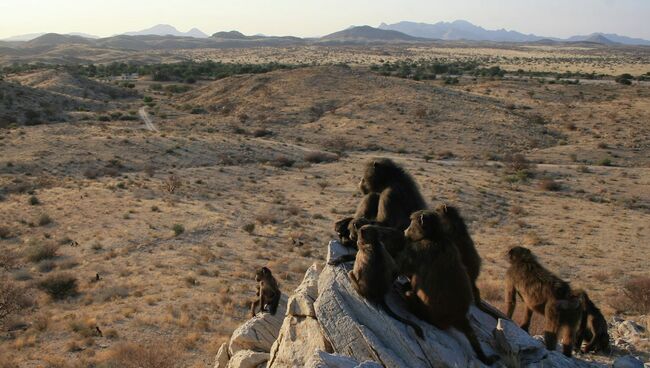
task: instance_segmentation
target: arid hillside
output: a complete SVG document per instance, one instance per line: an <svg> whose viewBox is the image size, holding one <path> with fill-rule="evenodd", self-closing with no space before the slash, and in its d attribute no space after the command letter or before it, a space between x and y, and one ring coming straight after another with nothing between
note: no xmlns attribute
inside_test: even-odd
<svg viewBox="0 0 650 368"><path fill-rule="evenodd" d="M5 320L0 342L1 367L88 367L93 361L115 368L128 356L154 356L192 368L210 365L220 344L247 315L255 291L254 268L270 266L287 294L297 285L308 265L323 258L335 221L352 213L360 196L357 187L364 161L374 157L389 157L405 167L417 181L429 205L446 202L460 207L484 262L479 284L486 300L503 309L504 251L515 244L530 247L547 267L586 290L608 317L620 314L649 327L648 310L628 290L634 278L649 277L650 244L650 86L638 83L629 86L603 81L563 84L532 78L460 77L457 84L445 84L444 79L418 81L382 76L363 67L317 66L252 75L243 75L193 84L188 92L175 94L151 90L152 81L139 80L135 88L141 96L111 97L110 91L123 88L59 74L8 75L2 83L2 93L29 98L34 107L46 100L63 107L58 98L85 106L90 111L66 115L66 123L32 126L17 125L0 130L0 275L3 287L13 289L18 309ZM146 129L136 118L143 96L158 132ZM625 348L647 358L647 341ZM532 332L540 333L542 320L536 315ZM611 361L611 357L585 356L589 359Z"/></svg>

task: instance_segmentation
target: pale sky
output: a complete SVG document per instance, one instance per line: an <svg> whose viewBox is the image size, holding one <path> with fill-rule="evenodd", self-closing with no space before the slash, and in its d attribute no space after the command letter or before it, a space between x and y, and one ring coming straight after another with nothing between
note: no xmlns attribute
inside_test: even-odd
<svg viewBox="0 0 650 368"><path fill-rule="evenodd" d="M196 27L208 34L224 30L238 30L246 34L320 36L343 29L351 25L365 25L378 26L380 22L392 23L405 20L431 23L463 19L488 29L504 28L542 36L563 37L594 32L615 33L628 36L650 39L650 0L381 0L176 0L92 0L0 0L0 38L29 33L50 32L62 33L81 32L102 36L144 29L160 23L173 25L181 31Z"/></svg>

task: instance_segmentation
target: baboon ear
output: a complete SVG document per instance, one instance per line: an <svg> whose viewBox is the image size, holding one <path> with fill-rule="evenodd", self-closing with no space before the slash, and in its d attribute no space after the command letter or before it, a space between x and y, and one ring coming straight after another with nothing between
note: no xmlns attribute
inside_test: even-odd
<svg viewBox="0 0 650 368"><path fill-rule="evenodd" d="M442 208L443 208L443 212L446 214L448 211L447 204L445 203L443 203Z"/></svg>
<svg viewBox="0 0 650 368"><path fill-rule="evenodd" d="M419 222L420 226L424 226L425 215L423 213L421 214L420 214L419 218Z"/></svg>
<svg viewBox="0 0 650 368"><path fill-rule="evenodd" d="M373 167L375 167L375 169L378 165L378 163L375 159L375 161L373 161Z"/></svg>

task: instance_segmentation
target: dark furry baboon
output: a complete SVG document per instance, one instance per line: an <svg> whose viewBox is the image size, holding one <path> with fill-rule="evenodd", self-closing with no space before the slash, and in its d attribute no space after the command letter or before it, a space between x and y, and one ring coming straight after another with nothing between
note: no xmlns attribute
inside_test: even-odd
<svg viewBox="0 0 650 368"><path fill-rule="evenodd" d="M358 232L358 250L353 269L349 273L352 284L360 295L372 302L379 305L393 318L412 327L416 333L420 338L424 337L422 330L417 324L401 317L391 310L385 301L385 296L391 288L393 282L397 276L398 269L393 258L385 247L383 238L384 234L381 227L369 225L360 228Z"/></svg>
<svg viewBox="0 0 650 368"><path fill-rule="evenodd" d="M350 233L349 226L351 222L354 218L352 217L347 217L340 220L335 223L334 229L337 234L342 245L349 248L356 248L356 244L350 237Z"/></svg>
<svg viewBox="0 0 650 368"><path fill-rule="evenodd" d="M405 299L412 312L424 320L440 329L446 330L453 326L465 335L480 360L489 366L499 358L495 356L487 357L483 351L473 329L470 324L467 314L470 306L473 302L473 294L470 280L467 272L461 261L461 257L457 248L448 237L439 217L435 211L418 211L412 214L410 224L404 233L407 239L405 248L400 254L398 261L401 271L410 278L410 290L405 292Z"/></svg>
<svg viewBox="0 0 650 368"><path fill-rule="evenodd" d="M547 349L552 350L556 349L558 331L562 333L562 339L563 353L567 356L571 356L575 338L581 316L581 303L572 291L569 283L561 279L542 266L529 249L517 246L510 249L507 254L510 265L505 275L507 314L508 318L512 318L516 304L516 294L520 295L526 307L525 319L520 328L528 332L533 312L537 312L545 317L544 338Z"/></svg>
<svg viewBox="0 0 650 368"><path fill-rule="evenodd" d="M576 349L580 349L584 340L587 344L582 351L584 353L594 352L595 353L601 352L610 353L610 344L608 330L608 326L604 316L600 310L589 297L585 291L576 289L575 294L579 296L581 300L583 308L581 321L577 332L576 343Z"/></svg>
<svg viewBox="0 0 650 368"><path fill-rule="evenodd" d="M379 195L377 214L375 219L379 225L395 228L403 232L408 226L410 221L409 217L414 211L425 209L426 204L416 184L413 179L403 168L396 164L392 160L385 158L379 158L369 161L366 165L364 175L359 184L360 189L364 194L375 193Z"/></svg>
<svg viewBox="0 0 650 368"><path fill-rule="evenodd" d="M480 273L481 263L481 258L475 247L466 225L458 210L454 207L443 204L436 207L435 211L440 219L443 228L458 250L461 258L462 263L466 269L471 283L474 301L477 307L484 312L496 318L505 318L505 316L497 310L488 306L483 303L480 295L480 291L476 285L476 281Z"/></svg>
<svg viewBox="0 0 650 368"><path fill-rule="evenodd" d="M281 297L281 293L276 280L273 276L270 269L266 267L262 267L256 271L256 275L255 279L258 283L257 289L256 300L251 303L251 317L255 316L258 305L261 313L263 311L268 311L271 315L275 315Z"/></svg>

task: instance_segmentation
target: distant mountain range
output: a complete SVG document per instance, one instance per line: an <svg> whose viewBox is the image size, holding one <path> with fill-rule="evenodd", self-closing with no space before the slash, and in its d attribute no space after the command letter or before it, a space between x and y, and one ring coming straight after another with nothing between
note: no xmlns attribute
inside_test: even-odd
<svg viewBox="0 0 650 368"><path fill-rule="evenodd" d="M534 42L543 40L548 41L550 40L560 42L592 42L604 44L613 44L617 43L629 45L650 45L650 41L638 38L632 38L615 34L594 33L586 36L572 36L567 39L539 36L532 34L525 34L515 31L509 31L504 29L496 30L488 30L463 20L457 20L452 22L439 22L434 24L410 22L406 21L390 24L383 23L377 28L385 30L394 30L411 36L430 39L451 40L483 41L500 42Z"/></svg>
<svg viewBox="0 0 650 368"><path fill-rule="evenodd" d="M574 36L567 39L563 39L526 34L510 30L488 30L463 20L459 20L452 22L440 22L433 24L409 22L402 22L391 24L382 23L378 28L367 26L355 26L317 38L303 38L288 36L281 37L258 35L248 36L236 31L218 32L209 36L195 27L184 33L169 25L161 24L146 29L103 38L81 33L74 33L63 35L51 33L45 34L39 33L11 37L0 41L0 46L7 48L22 48L54 46L67 43L76 44L83 44L95 47L108 47L135 50L193 48L274 46L309 44L357 44L380 43L424 43L436 40L459 40L481 42L502 42L550 44L572 42L582 42L606 45L643 45L650 46L650 41L613 34L594 33L586 36Z"/></svg>

